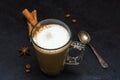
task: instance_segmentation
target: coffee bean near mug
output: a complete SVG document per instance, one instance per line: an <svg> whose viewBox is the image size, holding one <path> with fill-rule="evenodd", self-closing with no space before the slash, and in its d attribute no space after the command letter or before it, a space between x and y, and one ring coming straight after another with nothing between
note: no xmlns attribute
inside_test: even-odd
<svg viewBox="0 0 120 80"><path fill-rule="evenodd" d="M70 65L79 65L79 64L83 57L84 45L77 41L72 41L72 35L70 30L68 26L63 22L59 20L55 19L46 19L41 21L35 26L34 26L31 32L30 39L33 45L37 55L37 57L41 71L43 71L45 74L50 75L55 75L61 72L62 70L63 72L64 66L65 64ZM69 53L68 53L71 48L75 48L79 50L80 52L80 54L78 56L74 57L70 56Z"/></svg>

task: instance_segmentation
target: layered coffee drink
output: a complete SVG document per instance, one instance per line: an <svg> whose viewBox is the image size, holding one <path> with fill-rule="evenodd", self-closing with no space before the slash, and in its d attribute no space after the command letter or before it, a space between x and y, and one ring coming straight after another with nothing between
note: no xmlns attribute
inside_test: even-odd
<svg viewBox="0 0 120 80"><path fill-rule="evenodd" d="M35 27L32 31L32 32L31 36L33 45L37 54L38 61L40 66L40 69L45 73L49 75L53 75L57 74L63 70L64 66L65 59L67 54L68 49L71 42L71 33L68 27L65 25L49 23L50 24L40 24Z"/></svg>

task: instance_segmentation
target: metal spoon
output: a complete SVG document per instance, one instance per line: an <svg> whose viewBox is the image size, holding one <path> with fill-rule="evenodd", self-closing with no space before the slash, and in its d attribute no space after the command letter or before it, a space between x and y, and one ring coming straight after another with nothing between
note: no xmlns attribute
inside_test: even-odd
<svg viewBox="0 0 120 80"><path fill-rule="evenodd" d="M84 31L80 31L78 34L78 37L81 42L81 43L86 45L86 44L92 49L96 56L99 62L103 68L108 68L109 66L104 60L97 52L93 46L89 43L91 39L89 34L88 33Z"/></svg>

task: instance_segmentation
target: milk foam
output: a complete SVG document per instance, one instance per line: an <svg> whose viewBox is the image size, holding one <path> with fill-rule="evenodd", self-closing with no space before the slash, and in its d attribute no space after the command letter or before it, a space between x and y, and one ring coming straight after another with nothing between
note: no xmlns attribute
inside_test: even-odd
<svg viewBox="0 0 120 80"><path fill-rule="evenodd" d="M51 24L47 25L43 26L45 27L40 28L33 38L34 42L39 46L46 49L55 49L61 47L67 43L69 41L70 37L69 33L68 32L65 28L60 25L56 24Z"/></svg>

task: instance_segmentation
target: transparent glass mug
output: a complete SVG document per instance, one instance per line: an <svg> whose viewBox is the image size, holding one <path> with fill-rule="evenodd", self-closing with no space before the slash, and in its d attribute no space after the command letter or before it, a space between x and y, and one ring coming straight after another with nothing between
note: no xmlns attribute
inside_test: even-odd
<svg viewBox="0 0 120 80"><path fill-rule="evenodd" d="M70 65L78 65L82 59L83 57L83 53L82 53L84 49L84 44L83 46L80 42L76 41L72 41L72 40L71 36L72 38L71 32L68 26L63 22L59 20L55 19L46 19L41 21L32 29L30 37L30 39L32 43L37 54L37 58L39 63L40 69L46 74L51 75L55 75L61 72L64 68L64 66L65 64ZM69 33L69 37L70 37L67 43L66 44L61 46L61 47L53 49L47 49L43 48L36 43L33 39L35 32L36 34L36 29L40 27L42 26L40 25L45 25L47 24L56 24L60 25L65 28L68 32ZM69 53L68 54L70 48L75 48L79 50L80 52L80 54L78 56L74 57L70 56ZM62 38L61 35L60 37Z"/></svg>

